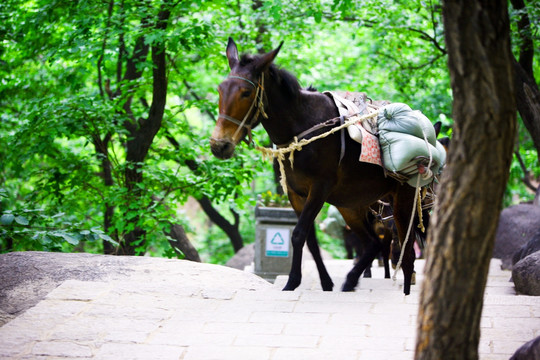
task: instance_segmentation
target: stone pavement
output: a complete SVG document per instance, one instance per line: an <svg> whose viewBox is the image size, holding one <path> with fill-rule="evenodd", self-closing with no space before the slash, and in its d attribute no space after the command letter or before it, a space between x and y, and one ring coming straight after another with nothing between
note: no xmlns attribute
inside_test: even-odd
<svg viewBox="0 0 540 360"><path fill-rule="evenodd" d="M420 285L414 286L410 296L404 297L401 287L402 280L399 276L395 286L391 280L382 278L382 268L373 267L373 279L362 279L358 290L352 294L337 291L352 263L348 260L333 260L325 262L336 286L335 292L321 292L313 262L304 263L304 280L301 288L293 292L281 292L287 277L278 277L274 286L249 273L218 266L174 260L148 258L141 261L138 270L119 278L97 281L66 280L36 305L0 328L0 359L216 359L220 360L233 359L370 359L413 359ZM515 295L509 272L500 270L500 260L492 260L481 323L480 360L507 360L524 343L540 335L540 297ZM421 283L423 260L416 261L417 283ZM154 270L159 263L161 267L159 273Z"/></svg>

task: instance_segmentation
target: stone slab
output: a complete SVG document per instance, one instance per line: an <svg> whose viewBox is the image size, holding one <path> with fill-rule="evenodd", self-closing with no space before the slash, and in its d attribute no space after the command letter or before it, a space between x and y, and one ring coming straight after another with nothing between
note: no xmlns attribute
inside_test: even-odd
<svg viewBox="0 0 540 360"><path fill-rule="evenodd" d="M249 273L224 267L176 260L141 258L78 257L76 253L71 260L60 259L60 264L81 261L83 268L90 269L93 261L95 268L83 277L49 274L47 283L58 281L54 289L39 298L34 306L28 308L0 327L0 359L74 358L87 359L270 359L389 359L406 360L414 358L418 300L422 278L422 260L417 261L417 283L409 296L404 296L400 287L400 276L396 282L383 278L383 269L373 265L373 278L361 280L358 290L352 293L340 293L338 285L334 292L322 292L316 285L318 278L313 262L304 262L304 284L295 292L282 292L278 282L274 286ZM490 276L481 322L480 359L508 359L518 347L540 334L540 297L516 295L511 281L496 281ZM348 260L327 260L329 271L336 284L340 283L352 265ZM500 260L492 260L491 268L496 278L505 278L510 272L500 272ZM21 293L13 280L7 288ZM490 289L504 290L490 295ZM110 273L115 267L120 270L118 274ZM42 261L46 255L37 254Z"/></svg>

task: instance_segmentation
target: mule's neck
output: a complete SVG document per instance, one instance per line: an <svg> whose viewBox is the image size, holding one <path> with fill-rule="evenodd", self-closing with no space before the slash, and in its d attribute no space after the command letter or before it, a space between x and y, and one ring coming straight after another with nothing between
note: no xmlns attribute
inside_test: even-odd
<svg viewBox="0 0 540 360"><path fill-rule="evenodd" d="M276 79L268 74L265 74L265 82L266 104L265 108L268 118L262 120L262 124L274 144L281 145L291 142L297 135L319 123L335 117L339 115L336 107L331 99L320 92L300 89L296 96L292 96L285 91L282 86L276 82Z"/></svg>

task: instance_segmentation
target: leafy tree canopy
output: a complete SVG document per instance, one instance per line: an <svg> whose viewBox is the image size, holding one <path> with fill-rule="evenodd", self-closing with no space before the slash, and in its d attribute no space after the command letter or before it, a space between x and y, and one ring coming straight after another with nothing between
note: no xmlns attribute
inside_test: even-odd
<svg viewBox="0 0 540 360"><path fill-rule="evenodd" d="M179 257L169 246L171 223L184 225L201 251L232 253L225 235L212 229L198 231L182 210L188 198L209 199L226 220L238 227L246 243L253 237L253 208L257 193L275 189L271 165L261 161L260 154L248 146L240 147L235 158L223 162L210 155L208 142L217 114L217 86L229 70L224 53L227 38L231 35L245 52L267 51L283 40L285 44L276 62L296 75L303 86L313 85L320 90L366 91L371 98L404 102L424 112L432 121L442 120L445 135L452 135L451 95L440 5L435 1L297 1L210 1L128 0L117 1L5 0L0 5L0 230L0 250L104 251L130 241L136 252ZM516 147L524 164L514 161L505 204L534 198L521 179L526 176L537 179L540 174L537 151L526 129L521 125ZM512 31L516 57L524 43L523 30L538 45L539 12L538 0L532 0L522 9L512 12ZM516 25L523 12L532 20L525 31ZM538 46L534 47L534 76L540 78ZM256 129L255 142L269 143L262 129ZM223 257L207 255L209 261L224 261ZM155 135L145 128L156 123ZM160 81L159 69L164 71L166 82ZM163 116L156 116L162 100Z"/></svg>

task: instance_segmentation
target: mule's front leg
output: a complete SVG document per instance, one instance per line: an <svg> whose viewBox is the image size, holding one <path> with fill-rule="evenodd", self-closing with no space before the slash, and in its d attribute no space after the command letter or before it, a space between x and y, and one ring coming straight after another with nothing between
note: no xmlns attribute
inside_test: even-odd
<svg viewBox="0 0 540 360"><path fill-rule="evenodd" d="M410 224L411 220L411 214L416 210L416 206L414 206L414 201L416 194L414 188L404 186L394 197L393 203L394 205L394 218L400 240L403 253L403 257L401 265L404 276L404 286L403 291L405 295L409 295L412 281L412 277L414 270L414 265L415 257L413 245L415 238L413 226L415 224ZM407 239L407 233L410 233Z"/></svg>
<svg viewBox="0 0 540 360"><path fill-rule="evenodd" d="M302 253L305 242L308 240L308 246L314 257L321 278L321 282L324 290L331 290L333 284L326 270L322 261L315 236L314 225L314 220L324 204L325 194L324 190L315 191L315 186L311 188L310 194L307 199L289 190L289 199L293 207L299 216L298 222L293 232L292 236L293 256L291 269L287 283L283 290L288 291L294 290L300 285L302 276L301 270L302 262Z"/></svg>
<svg viewBox="0 0 540 360"><path fill-rule="evenodd" d="M307 234L301 230L300 220L293 231L291 242L293 247L293 255L291 268L288 279L287 283L283 289L283 291L292 291L296 289L301 283L302 274L301 270L302 260L302 253Z"/></svg>
<svg viewBox="0 0 540 360"><path fill-rule="evenodd" d="M307 244L311 254L316 264L323 291L332 291L334 285L330 276L328 273L321 256L320 249L315 233L315 226L312 226L307 238Z"/></svg>

